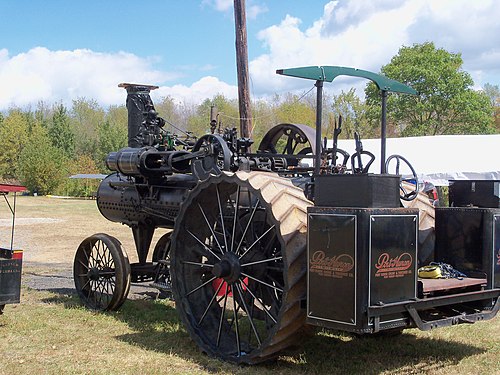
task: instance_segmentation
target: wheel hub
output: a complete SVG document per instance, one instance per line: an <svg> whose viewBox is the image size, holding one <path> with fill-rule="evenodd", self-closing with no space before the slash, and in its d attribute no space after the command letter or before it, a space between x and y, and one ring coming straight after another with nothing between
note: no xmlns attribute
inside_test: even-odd
<svg viewBox="0 0 500 375"><path fill-rule="evenodd" d="M240 262L239 257L235 254L230 252L226 252L222 257L220 261L216 263L212 269L212 273L215 277L222 278L228 283L230 284L235 282L239 279L241 272Z"/></svg>
<svg viewBox="0 0 500 375"><path fill-rule="evenodd" d="M99 280L100 276L100 272L98 268L94 267L89 270L88 275L89 279L95 281Z"/></svg>

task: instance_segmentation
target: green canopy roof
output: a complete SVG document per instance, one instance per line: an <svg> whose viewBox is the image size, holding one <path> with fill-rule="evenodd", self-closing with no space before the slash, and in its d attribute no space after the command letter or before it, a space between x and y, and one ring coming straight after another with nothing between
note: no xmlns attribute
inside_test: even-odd
<svg viewBox="0 0 500 375"><path fill-rule="evenodd" d="M375 73L359 69L345 67L331 66L309 66L307 67L302 67L286 69L281 69L276 71L277 74L315 80L331 82L337 77L342 75L347 76L359 77L371 80L377 85L379 89L385 91L403 93L416 95L417 94L416 90L404 84Z"/></svg>

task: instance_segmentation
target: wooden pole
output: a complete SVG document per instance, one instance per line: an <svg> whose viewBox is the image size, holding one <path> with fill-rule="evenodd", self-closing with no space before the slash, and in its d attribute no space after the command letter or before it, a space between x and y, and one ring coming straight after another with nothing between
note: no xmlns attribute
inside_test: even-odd
<svg viewBox="0 0 500 375"><path fill-rule="evenodd" d="M249 84L248 59L246 22L245 5L245 0L234 0L235 29L236 35L236 59L237 65L238 87L239 110L240 122L240 133L241 137L249 138L252 127L252 121Z"/></svg>

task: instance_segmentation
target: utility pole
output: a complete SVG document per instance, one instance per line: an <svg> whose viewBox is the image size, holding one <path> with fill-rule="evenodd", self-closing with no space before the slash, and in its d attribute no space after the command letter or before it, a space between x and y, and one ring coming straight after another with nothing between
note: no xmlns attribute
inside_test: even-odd
<svg viewBox="0 0 500 375"><path fill-rule="evenodd" d="M236 59L237 65L238 87L239 110L240 122L240 133L241 137L249 138L252 127L252 121L249 85L248 59L247 42L246 19L245 6L245 0L234 0L235 29L236 33Z"/></svg>

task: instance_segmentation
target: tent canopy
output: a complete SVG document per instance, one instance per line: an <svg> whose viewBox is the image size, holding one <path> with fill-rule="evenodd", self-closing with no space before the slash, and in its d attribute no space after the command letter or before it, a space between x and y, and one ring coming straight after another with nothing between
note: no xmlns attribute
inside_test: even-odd
<svg viewBox="0 0 500 375"><path fill-rule="evenodd" d="M498 155L500 148L500 134L494 135L452 135L398 138L387 138L387 157L393 154L399 154L408 160L414 168L421 182L427 181L437 186L448 186L448 180L500 180L500 159ZM375 156L376 160L380 160L380 139L367 139L362 141L364 150L372 152ZM348 152L352 155L355 151L355 140L338 140L338 147ZM371 173L380 173L380 163L375 162L370 170ZM410 173L402 168L401 173L405 174ZM332 147L332 141L328 141L328 147Z"/></svg>

